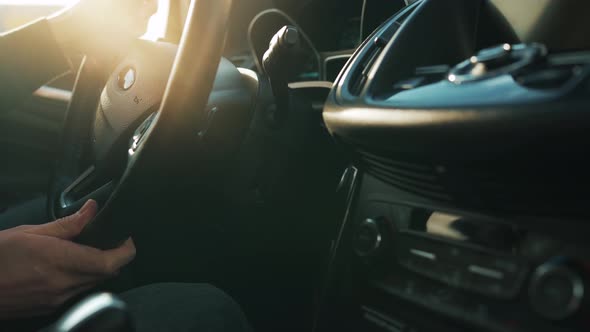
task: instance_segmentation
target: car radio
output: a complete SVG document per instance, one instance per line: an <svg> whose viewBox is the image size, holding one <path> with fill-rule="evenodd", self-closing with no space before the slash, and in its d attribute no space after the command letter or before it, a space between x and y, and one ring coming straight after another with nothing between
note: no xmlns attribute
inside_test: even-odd
<svg viewBox="0 0 590 332"><path fill-rule="evenodd" d="M379 303L397 301L409 303L428 308L444 316L459 319L474 326L500 331L561 331L560 327L587 323L588 306L585 299L587 276L590 272L589 249L583 245L558 241L550 236L496 218L454 211L443 211L392 201L372 200L363 202L358 211L350 242L357 257L355 267L357 277L366 278L367 288L362 292L369 295L362 300L365 320L373 325L387 324L375 317L375 311L398 322L404 321L397 311L388 313Z"/></svg>
<svg viewBox="0 0 590 332"><path fill-rule="evenodd" d="M400 232L397 237L396 246L397 261L402 266L412 271L442 282L450 286L464 289L495 297L508 299L514 297L521 288L528 269L526 262L519 259L514 255L496 253L469 246L456 244L449 241L444 241L410 232Z"/></svg>

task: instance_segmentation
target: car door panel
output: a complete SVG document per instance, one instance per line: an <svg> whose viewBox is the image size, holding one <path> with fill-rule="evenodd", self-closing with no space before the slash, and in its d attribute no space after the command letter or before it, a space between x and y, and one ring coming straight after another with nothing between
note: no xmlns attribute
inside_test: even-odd
<svg viewBox="0 0 590 332"><path fill-rule="evenodd" d="M46 189L62 126L64 116L71 94L70 90L59 89L49 85L43 87L16 109L0 112L0 154L2 162L0 164L0 211L18 202L43 194ZM74 78L66 78L70 81Z"/></svg>
<svg viewBox="0 0 590 332"><path fill-rule="evenodd" d="M71 95L75 74L68 74L44 86L16 108L11 110L0 110L0 212L17 203L43 194L46 189L60 134L64 116ZM54 12L60 8L58 2L52 5L42 4L37 5L28 3L19 4L14 2L8 5L2 5L0 0L0 32L8 30L40 17Z"/></svg>

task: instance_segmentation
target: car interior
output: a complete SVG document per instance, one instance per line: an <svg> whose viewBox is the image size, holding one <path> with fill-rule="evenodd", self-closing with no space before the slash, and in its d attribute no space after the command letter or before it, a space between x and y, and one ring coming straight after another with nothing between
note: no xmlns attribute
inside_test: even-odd
<svg viewBox="0 0 590 332"><path fill-rule="evenodd" d="M165 9L163 34L154 40L139 39L111 61L97 61L90 56L78 58L78 71L48 83L18 109L0 112L0 211L39 195L47 195L47 213L55 218L73 213L89 198L97 200L102 210L77 241L106 250L132 235L139 251L135 261L103 289L115 292L155 282L204 282L221 288L239 302L255 331L300 331L403 332L441 331L590 331L590 249L588 148L590 77L590 1L544 0L160 0ZM31 7L31 17L41 10Z"/></svg>

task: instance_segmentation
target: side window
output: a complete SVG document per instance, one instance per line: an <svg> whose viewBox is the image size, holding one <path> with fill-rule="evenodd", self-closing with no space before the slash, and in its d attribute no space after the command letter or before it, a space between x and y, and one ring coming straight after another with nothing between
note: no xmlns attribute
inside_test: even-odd
<svg viewBox="0 0 590 332"><path fill-rule="evenodd" d="M0 33L10 30L37 19L51 14L76 1L77 0L0 0ZM65 92L72 90L74 83L75 75L71 74L62 77L48 84L53 88L57 88Z"/></svg>
<svg viewBox="0 0 590 332"><path fill-rule="evenodd" d="M156 14L152 16L148 24L147 31L143 38L150 40L157 40L165 37L166 33L167 25L170 12L170 0L158 0L158 10Z"/></svg>
<svg viewBox="0 0 590 332"><path fill-rule="evenodd" d="M0 0L0 33L10 30L37 19L41 17L47 16L80 0ZM146 33L143 38L151 40L155 40L165 37L169 11L169 6L170 0L158 0L158 11L150 20ZM75 75L73 73L62 77L49 83L48 86L71 92L74 84ZM76 64L78 59L74 59Z"/></svg>
<svg viewBox="0 0 590 332"><path fill-rule="evenodd" d="M0 33L13 29L26 23L55 12L66 6L76 2L78 0L0 0ZM154 15L150 21L146 35L150 39L155 39L164 37L169 10L169 4L170 0L158 0L158 12Z"/></svg>
<svg viewBox="0 0 590 332"><path fill-rule="evenodd" d="M75 1L72 0L0 0L0 32L4 32L12 29L31 21L50 14Z"/></svg>

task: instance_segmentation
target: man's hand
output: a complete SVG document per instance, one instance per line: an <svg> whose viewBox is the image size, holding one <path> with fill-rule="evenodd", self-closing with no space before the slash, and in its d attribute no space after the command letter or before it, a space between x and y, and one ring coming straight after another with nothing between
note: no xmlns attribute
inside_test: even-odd
<svg viewBox="0 0 590 332"><path fill-rule="evenodd" d="M135 247L131 238L117 249L104 251L71 242L82 230L87 223L97 214L97 204L93 201L88 201L77 213L59 220L39 226L22 226L0 232L0 320L34 316L52 312L69 299L78 294L93 287L98 283L117 274L119 270L135 258Z"/></svg>
<svg viewBox="0 0 590 332"><path fill-rule="evenodd" d="M129 42L145 33L149 18L157 11L157 0L80 0L79 2L57 13L49 18L50 25L59 43L68 48L73 47L84 53L97 54L112 54L128 47Z"/></svg>

